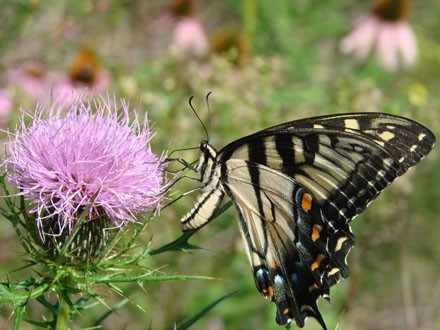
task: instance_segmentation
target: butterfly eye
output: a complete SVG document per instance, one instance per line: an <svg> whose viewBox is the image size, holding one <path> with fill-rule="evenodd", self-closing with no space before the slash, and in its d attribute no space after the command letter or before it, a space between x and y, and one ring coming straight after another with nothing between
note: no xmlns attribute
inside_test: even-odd
<svg viewBox="0 0 440 330"><path fill-rule="evenodd" d="M207 151L208 143L206 140L202 140L199 146L200 150L204 153Z"/></svg>

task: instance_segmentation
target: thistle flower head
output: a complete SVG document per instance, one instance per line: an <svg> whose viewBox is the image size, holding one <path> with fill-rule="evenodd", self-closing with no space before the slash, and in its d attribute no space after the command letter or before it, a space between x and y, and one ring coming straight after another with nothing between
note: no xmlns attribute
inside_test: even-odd
<svg viewBox="0 0 440 330"><path fill-rule="evenodd" d="M141 124L135 115L134 122L130 125L130 117L136 112L130 112L128 103L122 102L119 116L117 101L107 96L94 100L79 98L73 103L54 102L50 107L39 107L31 117L31 124L25 125L25 114L16 132L9 134L9 152L3 163L4 168L7 172L7 179L18 188L20 192L30 203L31 207L29 212L35 214L36 224L43 243L48 235L55 237L70 234L82 212L87 211L85 221L89 222L104 217L108 227L120 227L130 221L136 221L136 213L157 209L163 194L163 160L151 151L149 142L154 135L146 120Z"/></svg>

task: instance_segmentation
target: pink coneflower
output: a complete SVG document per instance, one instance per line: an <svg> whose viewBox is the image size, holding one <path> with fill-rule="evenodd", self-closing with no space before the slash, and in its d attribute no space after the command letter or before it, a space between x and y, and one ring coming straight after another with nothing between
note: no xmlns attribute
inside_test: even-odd
<svg viewBox="0 0 440 330"><path fill-rule="evenodd" d="M347 54L353 54L358 61L364 60L372 51L376 51L376 57L380 65L388 70L394 70L399 67L399 63L405 67L410 67L416 62L417 54L417 48L416 39L413 31L406 19L409 13L409 0L376 0L374 8L372 12L359 18L355 23L353 31L346 36L341 42L340 47L342 53Z"/></svg>
<svg viewBox="0 0 440 330"><path fill-rule="evenodd" d="M87 210L85 221L93 232L92 239L96 240L96 233L108 228L121 227L127 223L137 221L136 215L143 212L157 209L163 196L163 159L152 152L149 143L154 134L146 121L141 124L125 102L121 102L121 115L117 113L119 109L116 100L104 96L94 101L79 98L68 106L59 101L48 107L40 107L31 118L31 123L27 125L24 117L16 133L9 133L9 150L3 164L6 171L8 181L15 185L32 206L29 213L35 215L35 225L43 243L47 240L62 244L74 227L82 213ZM130 116L134 116L134 122L130 124ZM90 250L97 248L85 247Z"/></svg>
<svg viewBox="0 0 440 330"><path fill-rule="evenodd" d="M200 59L208 55L209 47L208 40L201 21L198 17L186 17L181 19L177 22L173 33L173 37L172 46L179 52L181 56L186 58L191 59L191 57Z"/></svg>
<svg viewBox="0 0 440 330"><path fill-rule="evenodd" d="M22 91L35 103L42 102L50 97L50 79L44 67L39 61L32 60L22 64L20 67L7 70L4 77L4 81L7 86L13 86L18 87Z"/></svg>
<svg viewBox="0 0 440 330"><path fill-rule="evenodd" d="M92 50L86 47L84 47L78 51L73 58L68 71L68 75L73 85L79 87L87 88L99 93L104 91L108 86L110 79L108 71L101 63L98 58Z"/></svg>
<svg viewBox="0 0 440 330"><path fill-rule="evenodd" d="M198 9L194 0L172 0L169 4L166 13L161 17L160 22L165 26L172 28L172 37L170 47L173 52L181 59L185 60L198 59L202 59L208 55L209 49L209 42L202 22L198 14Z"/></svg>
<svg viewBox="0 0 440 330"><path fill-rule="evenodd" d="M93 52L87 48L81 48L73 57L66 74L59 73L47 70L39 61L28 61L18 68L8 70L5 74L4 81L6 85L17 87L35 103L42 103L49 99L64 99L65 103L72 102L81 95L103 92L107 87L110 81L110 75L107 69L101 63Z"/></svg>

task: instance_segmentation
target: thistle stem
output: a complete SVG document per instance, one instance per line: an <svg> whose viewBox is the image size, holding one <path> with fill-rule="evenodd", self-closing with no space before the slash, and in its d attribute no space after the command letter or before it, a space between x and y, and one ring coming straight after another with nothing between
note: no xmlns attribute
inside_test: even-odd
<svg viewBox="0 0 440 330"><path fill-rule="evenodd" d="M62 296L63 295L59 295L59 303L57 317L56 325L55 330L63 330L67 329L67 324L69 320L70 305L69 304Z"/></svg>
<svg viewBox="0 0 440 330"><path fill-rule="evenodd" d="M23 316L25 310L25 306L23 305L20 306L15 308L14 311L16 315L15 316L14 324L13 328L14 330L18 330L21 328L21 324Z"/></svg>

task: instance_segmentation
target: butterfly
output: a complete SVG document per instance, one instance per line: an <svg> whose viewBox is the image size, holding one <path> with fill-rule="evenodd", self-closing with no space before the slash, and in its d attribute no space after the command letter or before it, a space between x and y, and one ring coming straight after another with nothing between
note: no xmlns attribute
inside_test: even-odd
<svg viewBox="0 0 440 330"><path fill-rule="evenodd" d="M433 147L435 140L433 133L422 125L407 118L381 113L351 113L308 118L284 123L236 140L217 151L206 140L200 143L201 156L193 169L198 173L202 191L190 211L182 217L181 224L184 231L197 229L207 224L220 206L225 196L231 199L237 212L239 225L253 273L257 290L277 305L276 322L282 325L294 320L299 327L304 327L306 317L314 317L326 329L325 323L317 306L318 297L329 299L330 287L349 275L346 258L355 241L349 225L351 220L365 209L376 196L396 178L418 163Z"/></svg>

